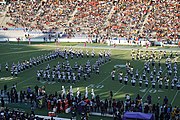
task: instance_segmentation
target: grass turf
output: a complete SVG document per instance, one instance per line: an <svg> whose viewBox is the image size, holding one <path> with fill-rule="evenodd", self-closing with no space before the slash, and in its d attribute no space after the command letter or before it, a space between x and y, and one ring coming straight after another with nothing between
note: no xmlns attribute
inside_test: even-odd
<svg viewBox="0 0 180 120"><path fill-rule="evenodd" d="M156 88L154 91L151 87L151 83L147 89L144 85L140 89L138 83L136 83L136 87L132 87L129 81L128 85L120 84L117 77L117 74L121 71L125 72L125 68L116 68L116 75L115 81L111 81L111 76L110 74L113 69L115 65L119 64L124 65L128 60L133 66L135 71L137 68L141 74L143 70L145 60L138 60L132 61L130 55L131 51L126 49L127 50L117 49L111 49L111 61L100 67L100 72L99 76L94 73L91 74L91 78L86 81L81 80L81 82L77 82L75 85L64 83L48 84L48 82L40 82L36 80L36 71L41 69L45 69L48 63L51 66L58 64L56 63L65 61L60 58L51 61L45 62L42 64L27 70L21 73L16 77L12 78L9 72L5 72L5 64L7 61L10 67L13 62L16 63L19 61L27 60L31 57L36 57L43 54L43 55L48 53L56 48L64 48L64 46L75 46L77 47L72 49L83 49L84 51L88 48L90 53L92 49L91 47L95 48L96 56L101 49L107 49L105 45L93 44L88 44L86 49L82 48L83 44L81 43L62 43L58 46L55 46L54 43L40 43L31 45L23 44L17 45L17 43L10 43L8 44L4 43L0 45L0 63L2 67L2 71L0 73L0 89L3 89L5 83L9 88L15 83L17 83L17 87L18 91L25 90L29 87L34 88L35 85L41 86L45 86L47 93L55 93L55 91L61 91L61 86L65 86L67 91L70 85L72 85L75 93L78 86L83 94L85 91L85 87L89 87L89 98L90 96L90 92L93 87L96 95L99 94L101 99L109 98L109 91L112 90L114 94L113 98L120 100L125 100L125 94L129 93L132 99L134 99L138 93L145 100L149 93L152 97L152 103L162 102L165 95L168 97L169 101L173 105L179 105L180 97L180 93L176 89L172 90L168 89L163 89L158 93L158 87L156 82ZM73 60L69 59L71 66L77 61L83 65L87 60L87 58L74 59ZM11 107L15 107L23 109L27 111L29 110L23 105L19 104L9 105L7 106ZM40 114L46 114L48 111L37 109L36 112ZM167 73L166 72L164 61L166 60L162 60L163 74ZM93 58L89 58L92 65L97 59L97 57ZM92 120L98 119L102 119L102 117L96 117ZM68 116L70 115L63 114L59 116ZM157 97L160 97L160 101L158 101ZM111 118L103 118L103 120L109 119ZM137 46L132 47L137 49ZM178 69L179 67L179 60L178 62ZM180 73L177 74L180 76ZM131 47L124 47L127 48ZM156 65L157 67L157 62Z"/></svg>

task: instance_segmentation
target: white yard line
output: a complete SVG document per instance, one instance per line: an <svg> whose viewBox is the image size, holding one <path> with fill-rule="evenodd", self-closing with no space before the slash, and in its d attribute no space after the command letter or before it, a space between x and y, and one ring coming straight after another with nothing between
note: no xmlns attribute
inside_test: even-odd
<svg viewBox="0 0 180 120"><path fill-rule="evenodd" d="M143 66L141 70L139 72L140 74L142 70L143 72L144 68L144 63ZM149 62L147 61L143 62L145 63ZM139 68L139 65L138 66ZM137 66L136 65L136 67L137 67Z"/></svg>
<svg viewBox="0 0 180 120"><path fill-rule="evenodd" d="M174 96L172 102L171 100L171 105L172 105L178 94L179 90L177 90L175 95Z"/></svg>
<svg viewBox="0 0 180 120"><path fill-rule="evenodd" d="M152 87L149 87L145 94L142 96L142 100L144 98L151 88Z"/></svg>
<svg viewBox="0 0 180 120"><path fill-rule="evenodd" d="M16 86L17 88L18 86L19 85L25 82L34 78L36 76L34 76L30 78L17 83ZM10 88L9 86L7 90L9 90L11 87L12 89L12 85Z"/></svg>
<svg viewBox="0 0 180 120"><path fill-rule="evenodd" d="M121 90L127 85L123 85L119 90L115 92L114 96ZM139 71L140 73L144 68L144 67ZM130 85L130 87L131 87L131 86Z"/></svg>
<svg viewBox="0 0 180 120"><path fill-rule="evenodd" d="M144 21L140 30L139 33L142 33L143 29L145 26L144 27L145 23L147 23L148 18L151 13L152 12L148 12L145 19L144 20ZM152 6L150 6L149 11L153 10L152 9Z"/></svg>
<svg viewBox="0 0 180 120"><path fill-rule="evenodd" d="M96 85L99 85L109 78L111 75L108 76L100 82ZM108 63L112 62L112 59L111 61L104 64L104 65ZM119 68L115 71L119 71L120 68ZM126 52L125 51L125 53L126 53Z"/></svg>
<svg viewBox="0 0 180 120"><path fill-rule="evenodd" d="M108 76L100 82L96 85L99 85L109 78L111 75Z"/></svg>
<svg viewBox="0 0 180 120"><path fill-rule="evenodd" d="M39 51L46 51L46 49L42 49L38 50L30 50L24 51L12 52L4 53L0 54L0 56L3 55L15 54L20 53L26 53Z"/></svg>
<svg viewBox="0 0 180 120"><path fill-rule="evenodd" d="M124 85L119 89L117 89L119 90L115 92L114 96L126 86Z"/></svg>
<svg viewBox="0 0 180 120"><path fill-rule="evenodd" d="M108 76L100 82L96 85L99 85L109 78L111 75ZM118 68L117 70L118 72L120 68ZM111 61L110 60L110 62L111 62Z"/></svg>

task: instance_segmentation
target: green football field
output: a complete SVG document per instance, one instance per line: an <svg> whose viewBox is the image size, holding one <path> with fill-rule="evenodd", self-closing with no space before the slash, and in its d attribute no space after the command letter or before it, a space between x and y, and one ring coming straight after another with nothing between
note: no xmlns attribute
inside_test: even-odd
<svg viewBox="0 0 180 120"><path fill-rule="evenodd" d="M3 89L5 84L8 86L9 90L13 84L17 84L17 91L25 90L29 87L33 88L37 85L40 87L45 86L46 93L55 93L56 90L59 94L63 85L67 91L71 85L75 94L78 87L79 87L82 94L86 93L85 92L85 87L88 87L89 97L91 97L91 89L94 89L96 95L100 95L101 100L109 98L109 92L113 90L113 98L120 100L125 100L125 95L130 93L131 98L135 100L137 93L141 96L143 101L145 101L147 96L150 95L152 96L152 102L155 103L159 102L162 103L164 96L167 96L170 104L178 106L180 105L180 94L177 89L171 90L169 85L169 89L165 89L164 87L160 90L158 89L158 85L156 82L156 87L154 90L151 86L150 82L147 89L144 84L142 88L139 87L138 80L135 87L132 87L129 79L128 85L120 84L117 77L119 72L122 71L124 74L127 70L123 67L115 68L116 72L115 80L113 82L111 79L111 73L114 68L114 66L119 65L125 65L128 60L134 68L134 71L139 70L139 75L141 75L144 69L145 60L131 60L131 49L146 49L144 48L136 47L128 46L130 47L122 46L118 46L115 48L104 45L94 44L92 45L88 43L86 48L83 47L83 44L77 43L62 43L57 46L52 43L47 44L41 43L29 45L25 44L21 44L19 45L15 43L0 43L0 62L2 69L0 73L0 89ZM90 53L94 49L96 53L96 58L89 58L83 57L85 58L72 59L68 58L69 62L73 66L75 62L83 65L89 59L92 66L98 58L98 54L100 50L104 51L111 50L111 60L103 65L100 66L100 74L91 73L91 77L85 81L83 79L75 84L58 82L49 82L41 80L37 82L36 72L41 69L45 69L48 63L51 67L59 63L66 61L61 58L57 58L57 59L45 62L44 63L26 70L21 73L16 77L11 76L10 72L5 71L5 66L6 62L11 66L14 61L15 65L18 61L21 62L25 60L29 60L29 58L35 57L47 54L57 48L64 49L65 45L67 49L71 46L76 50L80 49L84 51L84 55L87 49ZM165 65L165 59L162 60L163 76L167 71ZM162 48L167 50L171 49L178 51L178 55L179 53L178 48ZM178 59L178 70L180 67L180 59ZM20 109L26 109L27 108L21 105ZM19 107L19 105L8 105L14 107ZM180 76L180 72L178 72L176 76ZM156 62L155 66L158 66L158 62ZM160 100L158 101L157 97L160 97ZM160 50L161 48L154 48ZM41 113L40 109L38 113ZM169 52L166 53L169 54Z"/></svg>

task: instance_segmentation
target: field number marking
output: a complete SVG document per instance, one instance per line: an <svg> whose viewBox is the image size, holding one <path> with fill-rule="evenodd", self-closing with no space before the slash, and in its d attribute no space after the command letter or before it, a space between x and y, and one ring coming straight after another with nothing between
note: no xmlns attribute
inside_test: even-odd
<svg viewBox="0 0 180 120"><path fill-rule="evenodd" d="M144 89L140 90L140 91L144 93L145 91L146 93L147 88Z"/></svg>
<svg viewBox="0 0 180 120"><path fill-rule="evenodd" d="M120 65L122 64L118 65L118 64L113 67L115 68L125 68L127 66L125 65Z"/></svg>
<svg viewBox="0 0 180 120"><path fill-rule="evenodd" d="M7 81L12 80L18 78L16 77L2 77L1 79L0 77L0 81Z"/></svg>
<svg viewBox="0 0 180 120"><path fill-rule="evenodd" d="M103 85L101 85L97 84L99 85L91 84L90 85L86 87L90 88L94 88L101 89L105 86Z"/></svg>
<svg viewBox="0 0 180 120"><path fill-rule="evenodd" d="M156 89L152 89L148 92L152 93L156 93L158 91Z"/></svg>
<svg viewBox="0 0 180 120"><path fill-rule="evenodd" d="M158 93L163 92L165 91L162 90L151 89L150 88L149 93L153 93L160 92ZM146 87L145 89L141 89L140 92L144 92L142 93L148 92Z"/></svg>

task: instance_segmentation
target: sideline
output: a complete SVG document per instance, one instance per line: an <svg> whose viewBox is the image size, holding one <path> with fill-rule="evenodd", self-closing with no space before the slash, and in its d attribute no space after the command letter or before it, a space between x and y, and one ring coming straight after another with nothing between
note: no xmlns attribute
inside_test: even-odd
<svg viewBox="0 0 180 120"><path fill-rule="evenodd" d="M104 49L119 50L132 50L132 49L136 50L140 49L141 50L150 51L154 50L154 47L151 47L147 49L140 46L135 46L133 47L129 45L127 46L116 46L115 48L112 46L105 46L101 45L103 46L97 44L97 45L92 46L88 46L88 45L85 47L84 46L83 44L78 44L77 42L77 45L73 46L70 45L68 46L55 45L41 44L42 46L47 47L63 48L65 47L67 48L71 47L74 48L86 48L99 49ZM161 48L157 47L156 46L155 51L166 51L171 52L169 51L179 52L180 54L179 48L175 48L171 49L167 48ZM22 46L39 46L39 44L34 44L30 45L26 44L20 44ZM9 45L19 46L18 45L18 44L15 44L11 43Z"/></svg>

